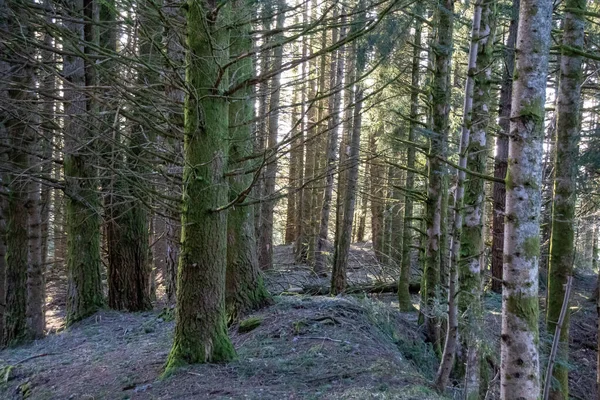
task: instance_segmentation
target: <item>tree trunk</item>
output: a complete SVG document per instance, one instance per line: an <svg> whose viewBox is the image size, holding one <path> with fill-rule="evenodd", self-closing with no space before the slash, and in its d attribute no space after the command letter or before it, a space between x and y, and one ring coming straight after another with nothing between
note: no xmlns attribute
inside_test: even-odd
<svg viewBox="0 0 600 400"><path fill-rule="evenodd" d="M321 274L325 273L327 265L326 248L333 190L338 141L339 109L341 98L341 89L344 69L344 53L343 48L339 51L332 53L329 89L335 93L329 95L329 115L327 131L328 131L328 144L326 154L327 163L325 172L326 176L325 187L322 205L320 212L320 223L315 252L315 262L314 269L316 273ZM345 17L342 17L340 24L342 25L340 36L340 40L345 39ZM335 27L332 32L332 43L338 42L338 31ZM334 8L334 20L338 15L337 8Z"/></svg>
<svg viewBox="0 0 600 400"><path fill-rule="evenodd" d="M471 263L470 259L461 260L461 246L463 223L463 206L465 198L465 188L467 160L470 153L470 139L473 122L473 96L477 66L478 47L481 37L480 26L482 14L482 0L477 0L474 9L466 80L460 145L459 146L459 169L457 173L457 183L454 198L454 217L448 291L448 326L442 359L437 373L435 385L439 392L443 392L447 386L450 374L454 365L458 338L458 331L459 323L458 319L459 299L458 293L459 277L459 272L464 272L463 268L459 268L459 264L465 261L470 262L466 272L471 275L478 275L480 272L479 268L470 271ZM479 286L466 288L471 294L479 292ZM484 197L483 186L477 196ZM476 140L481 143L481 138L474 138ZM471 278L468 283L473 283ZM473 267L479 267L478 263ZM484 144L483 149L485 149L485 139ZM467 391L467 395L471 394Z"/></svg>
<svg viewBox="0 0 600 400"><path fill-rule="evenodd" d="M504 58L505 68L503 69L500 93L499 116L499 130L496 142L496 152L494 164L494 178L506 179L508 151L508 140L511 108L512 86L512 80L514 67L515 49L519 11L519 0L514 0L512 7L512 14L507 41L505 45ZM504 243L505 195L506 191L504 183L493 182L493 213L491 270L492 274L491 288L495 293L502 293L503 248Z"/></svg>
<svg viewBox="0 0 600 400"><path fill-rule="evenodd" d="M27 307L26 311L27 317L28 333L31 338L37 339L44 337L45 321L45 290L44 265L42 233L42 222L41 183L31 181L28 186L29 191L28 196L27 208L28 212L28 229L29 263L27 270ZM39 157L30 154L28 165L33 173L41 172ZM26 145L31 151L35 152L40 151L34 144L36 140L35 134L33 131L28 138L30 143Z"/></svg>
<svg viewBox="0 0 600 400"><path fill-rule="evenodd" d="M95 105L88 99L84 92L85 87L95 85L94 68L82 57L68 56L63 59L63 69L65 78L73 89L65 91L64 148L64 170L67 200L66 208L67 258L68 279L66 320L69 325L96 312L103 304L100 268L100 199L97 190L97 171L94 163L96 134L93 129L94 125L87 114L95 112ZM92 21L93 9L92 0L71 0L68 5L69 18L64 20L64 25L78 41L65 41L64 46L67 51L91 54L91 47L81 44L95 42L92 27L83 23L85 17Z"/></svg>
<svg viewBox="0 0 600 400"><path fill-rule="evenodd" d="M435 317L435 305L440 289L440 279L441 257L440 251L442 246L442 207L443 175L446 168L442 161L446 156L446 144L449 126L450 98L450 89L449 85L453 38L453 24L454 0L444 0L437 12L437 38L434 47L434 72L432 93L433 129L435 133L430 139L430 149L428 159L429 167L426 209L427 236L426 257L424 276L424 289L422 293L422 300L425 319L425 331L427 340L439 348L440 344L440 333L439 318Z"/></svg>
<svg viewBox="0 0 600 400"><path fill-rule="evenodd" d="M300 130L301 107L303 106L299 103L299 91L296 87L293 92L293 97L292 102L293 106L291 118L292 129L291 133L293 137L291 143L289 162L288 190L287 199L286 219L284 244L293 244L297 237L299 207L299 193L302 180L301 175L301 169L303 153L302 133Z"/></svg>
<svg viewBox="0 0 600 400"><path fill-rule="evenodd" d="M550 1L532 0L521 0L517 40L515 78L514 76L509 143L508 166L506 185L506 213L504 242L503 301L501 347L501 399L538 399L540 395L538 342L539 338L538 326L539 314L538 291L538 262L540 254L540 219L542 174L542 147L544 132L544 106L550 36L552 5Z"/></svg>
<svg viewBox="0 0 600 400"><path fill-rule="evenodd" d="M257 118L254 149L256 153L262 153L266 151L268 133L269 87L270 79L263 79L258 86L258 113ZM261 241L263 236L261 230L263 226L262 217L263 204L259 203L255 205L254 217L255 219L255 235L257 240ZM262 10L262 20L264 33L271 31L272 6L272 2L264 2ZM255 198L261 199L264 194L265 177L266 169L262 168L259 172L259 177L254 184L253 189ZM260 72L264 73L269 70L271 63L272 49L268 48L260 51ZM269 36L265 33L262 37L262 47L269 45ZM260 253L263 246L259 243L257 248ZM259 252L259 265L261 265L261 256ZM269 160L263 159L264 163ZM265 158L270 154L266 153Z"/></svg>
<svg viewBox="0 0 600 400"><path fill-rule="evenodd" d="M546 320L549 333L553 335L562 309L565 295L565 286L573 271L575 252L575 227L576 187L578 150L580 129L582 67L582 57L566 49L561 56L560 76L557 100L557 111L555 175L552 214L552 226L548 280L548 299ZM568 0L565 4L566 9L563 21L563 44L566 48L583 50L584 40L584 21L583 14L586 9L586 0ZM568 370L569 310L568 306L561 331L557 358L559 362L553 367L553 377L559 383L558 387L552 386L549 398L555 400L568 399Z"/></svg>
<svg viewBox="0 0 600 400"><path fill-rule="evenodd" d="M413 242L413 216L414 212L412 192L415 186L415 175L414 173L416 150L414 146L408 145L406 150L407 154L406 193L404 197L405 206L404 211L404 223L402 245L402 259L398 289L399 310L404 311L410 311L414 309L409 291L409 284L411 272L411 246ZM408 141L413 144L416 141L417 133L419 105L419 87L420 65L422 26L422 7L420 6L416 11L413 53L411 77L410 118L410 122L408 136Z"/></svg>
<svg viewBox="0 0 600 400"><path fill-rule="evenodd" d="M7 172L3 177L3 191L7 198L3 202L6 221L4 236L5 264L4 313L2 345L16 345L30 338L31 333L27 317L27 277L29 262L30 243L39 244L39 234L34 242L30 242L28 212L29 202L29 192L40 186L31 182L27 174L29 168L36 168L36 164L28 154L32 149L32 140L36 133L36 99L34 95L35 73L29 57L34 57L34 50L31 46L34 33L29 23L26 8L17 9L14 3L0 4L0 28L6 32L16 32L23 44L17 52L10 46L0 45L3 56L1 71L7 81L0 83L0 100L3 105L2 116L2 139L9 144L5 148Z"/></svg>
<svg viewBox="0 0 600 400"><path fill-rule="evenodd" d="M369 147L370 155L373 159L370 166L371 185L370 189L371 217L371 229L373 248L377 260L382 264L385 260L384 237L384 223L385 205L384 194L386 169L379 157L377 147L377 141L383 134L383 124L380 127L373 131L369 138Z"/></svg>
<svg viewBox="0 0 600 400"><path fill-rule="evenodd" d="M348 85L344 93L344 112L339 153L336 205L335 237L334 242L334 253L337 248L337 243L339 243L339 236L342 232L342 228L344 219L344 202L346 197L349 169L349 159L351 151L350 141L352 135L354 99L354 87L353 83L356 77L355 65L356 61L356 47L350 47L346 53L346 57L347 73L345 77L345 84ZM365 203L368 199L365 192L362 196ZM346 9L342 8L342 14L346 14Z"/></svg>
<svg viewBox="0 0 600 400"><path fill-rule="evenodd" d="M360 83L357 83L354 108L352 136L350 142L349 168L347 185L343 202L343 220L340 226L341 230L334 245L334 262L333 264L331 294L336 295L345 292L347 281L346 272L351 238L358 177L361 125L361 115L363 96L363 89Z"/></svg>
<svg viewBox="0 0 600 400"><path fill-rule="evenodd" d="M301 187L298 193L297 214L297 229L294 247L295 260L298 262L306 262L308 257L308 246L307 241L309 236L308 225L307 225L309 209L308 194L308 183L312 176L311 165L308 154L308 143L309 137L307 129L307 104L306 104L308 85L308 62L306 61L301 64L301 78L302 82L301 86L300 127L300 133L298 146L299 158L299 175L302 179L298 182ZM302 58L305 59L308 54L308 42L306 34L302 39ZM308 2L306 2L303 10L302 19L303 24L308 24Z"/></svg>
<svg viewBox="0 0 600 400"><path fill-rule="evenodd" d="M176 323L173 344L166 367L165 374L184 364L225 361L232 359L236 354L226 332L225 289L227 258L227 213L215 209L228 203L229 187L224 175L227 164L229 140L228 98L218 94L230 84L227 74L222 75L221 66L229 61L230 38L229 33L231 5L211 1L190 3L187 12L187 40L188 46L186 79L194 91L187 94L185 104L185 161L183 181L184 185L182 223L182 244L177 285Z"/></svg>
<svg viewBox="0 0 600 400"><path fill-rule="evenodd" d="M275 201L271 199L275 192L275 188L277 169L277 150L279 119L280 96L281 90L280 85L281 73L277 72L272 79L269 106L268 122L267 157L267 164L265 169L263 193L261 207L261 225L259 230L260 234L258 238L258 253L259 265L262 270L271 269L273 265L273 235L274 211ZM280 71L283 59L283 45L281 44L274 48L274 59L272 67L273 71ZM279 5L277 11L277 17L276 30L282 32L285 20L285 1L279 1ZM275 39L278 43L283 41L283 32Z"/></svg>
<svg viewBox="0 0 600 400"><path fill-rule="evenodd" d="M228 318L231 321L248 311L261 307L270 300L270 296L264 286L260 273L257 255L253 208L248 206L235 206L229 209L227 223L227 262L226 285L226 306ZM253 152L251 122L254 115L254 105L252 99L252 86L245 86L234 96L238 99L229 103L229 130L231 138L230 155L233 167L244 171L253 165L249 162L233 164L236 160L250 156ZM232 30L231 59L252 50L252 39L250 35L251 5L248 0L238 0L234 5L235 20L239 22L238 28ZM229 178L230 192L230 200L234 200L251 187L254 177L250 174L240 174ZM235 79L241 82L253 76L253 61L251 57L245 57L236 63L230 73L230 79Z"/></svg>
<svg viewBox="0 0 600 400"><path fill-rule="evenodd" d="M183 156L182 142L184 137L179 136L184 129L184 92L178 82L185 81L185 52L183 43L185 32L180 27L185 27L185 22L182 7L182 0L166 0L164 11L174 24L165 26L164 38L166 51L173 65L165 76L165 93L170 102L169 119L170 123L168 133L165 138L171 150L176 156L176 161L182 160ZM181 212L179 204L174 201L169 201L165 208L165 214L169 217L165 218L166 253L165 258L165 272L164 281L168 304L175 305L181 236ZM180 187L171 184L165 189L171 192L180 193ZM169 164L167 168L178 168L177 163Z"/></svg>
<svg viewBox="0 0 600 400"><path fill-rule="evenodd" d="M485 267L482 263L484 247L485 191L484 180L471 174L465 182L464 207L464 217L461 238L460 261L458 265L460 287L459 312L462 317L460 335L467 350L466 361L465 384L466 400L478 399L480 390L480 323L482 316L481 294L482 290L481 276ZM472 124L468 147L466 168L482 175L486 172L488 149L487 142L490 123L491 95L491 84L495 30L494 15L494 0L482 0L481 5L481 18L480 27L477 35L478 47L477 63L478 71L473 77L474 81Z"/></svg>

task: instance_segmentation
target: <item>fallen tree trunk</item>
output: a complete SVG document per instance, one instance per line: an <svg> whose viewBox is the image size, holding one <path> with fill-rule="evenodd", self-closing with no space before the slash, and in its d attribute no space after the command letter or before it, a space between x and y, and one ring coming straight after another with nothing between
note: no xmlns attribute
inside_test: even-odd
<svg viewBox="0 0 600 400"><path fill-rule="evenodd" d="M395 293L398 289L398 282L390 282L392 283L378 284L360 284L348 286L345 291L346 294L367 293ZM330 294L331 290L330 286L308 285L296 290L291 290L287 291L299 294L320 295L326 295ZM421 284L418 282L411 282L409 285L409 291L411 294L415 294L419 293Z"/></svg>

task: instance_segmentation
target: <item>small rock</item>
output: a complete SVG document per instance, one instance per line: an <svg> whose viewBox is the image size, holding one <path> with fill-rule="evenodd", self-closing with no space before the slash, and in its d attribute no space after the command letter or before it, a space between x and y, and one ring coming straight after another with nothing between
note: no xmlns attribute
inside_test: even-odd
<svg viewBox="0 0 600 400"><path fill-rule="evenodd" d="M134 391L136 393L144 392L152 388L152 384L144 384L146 385L142 385L135 388Z"/></svg>

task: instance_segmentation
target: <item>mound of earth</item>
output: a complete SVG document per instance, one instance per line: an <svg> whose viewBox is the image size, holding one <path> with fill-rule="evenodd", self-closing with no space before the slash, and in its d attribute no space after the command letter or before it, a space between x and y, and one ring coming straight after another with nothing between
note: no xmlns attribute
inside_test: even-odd
<svg viewBox="0 0 600 400"><path fill-rule="evenodd" d="M212 364L189 366L164 379L159 378L171 344L174 323L153 312L133 314L104 311L70 328L29 345L3 351L0 355L3 382L0 387L0 398L7 399L317 399L443 399L427 387L438 364L435 355L423 341L417 328L414 314L402 314L382 302L352 297L287 296L276 298L275 304L250 316L251 321L242 321L243 329L236 325L231 327L230 333L238 354L238 359L228 364Z"/></svg>

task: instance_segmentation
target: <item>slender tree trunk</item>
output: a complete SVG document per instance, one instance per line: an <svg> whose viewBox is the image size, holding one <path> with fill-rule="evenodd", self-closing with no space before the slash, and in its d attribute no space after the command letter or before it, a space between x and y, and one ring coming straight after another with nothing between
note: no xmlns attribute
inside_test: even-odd
<svg viewBox="0 0 600 400"><path fill-rule="evenodd" d="M366 163L364 166L364 175L362 181L362 190L359 194L360 202L360 208L358 214L358 220L356 232L355 242L360 243L365 242L366 219L368 211L369 202L369 198L368 194L370 191L370 163Z"/></svg>
<svg viewBox="0 0 600 400"><path fill-rule="evenodd" d="M164 76L164 85L166 97L170 100L169 121L168 133L165 139L177 161L183 158L183 151L182 147L183 138L181 134L184 130L184 92L182 88L185 77L185 52L183 43L185 34L184 29L180 28L185 26L181 0L166 0L164 9L165 13L174 24L165 26L164 39L168 57L173 65ZM164 279L168 304L175 305L181 236L181 211L177 203L169 201L165 208L165 213L168 217L165 221L166 253L165 258L165 274ZM167 187L168 192L180 193L180 188L172 184ZM168 168L178 168L175 164L170 164Z"/></svg>
<svg viewBox="0 0 600 400"><path fill-rule="evenodd" d="M512 86L512 81L514 66L515 48L518 24L519 0L514 0L512 7L512 14L507 41L505 45L504 58L505 67L502 73L502 80L500 92L499 123L500 129L496 141L496 152L494 164L494 177L502 179L506 178L508 151L508 140L511 108ZM503 248L504 244L504 228L506 192L504 183L494 182L493 187L493 201L492 254L491 258L492 282L491 287L494 292L502 293Z"/></svg>
<svg viewBox="0 0 600 400"><path fill-rule="evenodd" d="M464 217L461 238L460 261L458 265L460 286L459 313L462 317L460 333L466 352L465 392L467 400L478 399L480 390L480 327L482 316L481 294L482 290L481 274L486 265L482 265L484 247L485 191L484 179L472 175L467 177L465 184L464 205ZM495 30L494 19L494 0L482 0L481 5L481 20L478 35L477 71L473 77L474 83L472 121L466 165L468 170L481 174L486 172L488 149L487 142L490 123L491 95L491 84Z"/></svg>
<svg viewBox="0 0 600 400"><path fill-rule="evenodd" d="M544 0L521 0L517 38L515 78L513 84L513 89L509 144L508 167L506 183L506 213L504 242L503 301L501 348L501 399L538 399L540 395L538 342L539 338L538 326L539 314L538 291L538 262L540 254L540 219L542 173L541 169L542 147L544 132L544 106L551 25L552 2Z"/></svg>
<svg viewBox="0 0 600 400"><path fill-rule="evenodd" d="M453 38L453 22L454 0L444 0L437 11L436 23L437 27L437 38L434 47L434 66L432 110L433 114L433 129L435 133L430 140L430 150L428 158L429 167L426 209L427 236L426 257L424 276L424 287L422 291L422 300L425 318L425 331L427 340L437 346L441 346L439 320L435 315L435 306L439 291L441 260L440 252L442 245L442 196L445 167L442 160L446 157L446 144L449 126L450 98L450 91L449 82L451 63Z"/></svg>
<svg viewBox="0 0 600 400"><path fill-rule="evenodd" d="M399 270L402 262L402 246L404 222L403 220L404 214L403 194L404 180L404 171L390 165L389 171L390 177L389 193L390 192L389 218L390 222L389 245L389 264L395 269ZM398 153L397 159L401 158Z"/></svg>
<svg viewBox="0 0 600 400"><path fill-rule="evenodd" d="M363 89L359 82L356 89L355 104L354 108L352 136L350 142L349 168L347 185L343 202L343 220L340 226L341 230L337 238L334 251L334 260L332 276L332 294L336 295L344 292L347 285L346 271L351 239L358 175L360 145L361 123L361 115L363 96Z"/></svg>
<svg viewBox="0 0 600 400"><path fill-rule="evenodd" d="M299 118L301 118L301 104L299 104L299 89L294 89L292 102L293 106L291 118L292 130L292 134L293 138L291 144L289 162L288 191L287 198L286 221L284 243L289 244L294 243L297 237L298 217L298 201L301 182L302 181L299 166L303 164L300 160L303 152L302 143L302 134L298 127L300 127Z"/></svg>
<svg viewBox="0 0 600 400"><path fill-rule="evenodd" d="M269 103L269 79L263 79L258 86L258 111L256 127L256 139L254 149L257 153L265 152L267 144L268 134L268 123L269 119L268 115ZM255 235L258 241L264 241L263 234L261 230L263 226L262 217L263 203L258 203L255 207L254 218L255 216ZM264 2L262 10L263 31L269 32L271 28L272 6L272 2ZM271 63L272 49L264 49L259 53L260 63L260 73L264 73L269 70ZM264 191L266 168L263 168L259 173L259 178L255 183L253 189L255 198L262 199ZM257 248L259 260L259 264L262 269L262 262L260 252L264 245L259 243ZM269 38L265 33L262 37L262 46L268 45ZM267 152L264 156L268 156ZM265 159L264 162L269 161Z"/></svg>
<svg viewBox="0 0 600 400"><path fill-rule="evenodd" d="M309 137L307 129L307 104L306 104L308 85L308 62L304 61L301 66L301 101L300 132L298 148L300 165L299 170L300 182L301 188L298 193L297 214L297 232L294 245L294 251L296 262L306 262L308 255L308 247L307 242L309 234L307 224L308 218L307 214L309 211L307 199L308 195L308 181L312 178L309 159L307 154ZM305 59L308 54L308 43L306 35L302 39L302 58ZM306 2L303 11L302 20L303 24L308 23L308 2Z"/></svg>
<svg viewBox="0 0 600 400"><path fill-rule="evenodd" d="M264 286L260 273L257 253L253 210L251 206L233 207L228 210L227 227L227 262L226 285L226 307L229 321L248 311L255 309L269 302L270 296ZM245 170L253 165L248 162L234 164L236 160L250 156L253 152L251 122L254 115L254 105L252 99L252 86L246 86L234 96L239 100L231 101L229 108L229 118L231 142L229 150L233 168ZM251 5L250 0L237 0L234 4L234 19L239 25L232 31L231 46L231 57L234 58L252 49L252 39L250 35ZM251 173L229 177L230 200L235 199L251 187L253 179ZM237 61L229 79L235 79L241 82L253 76L253 61L250 56Z"/></svg>
<svg viewBox="0 0 600 400"><path fill-rule="evenodd" d="M448 296L448 326L442 359L437 374L435 384L438 390L443 392L447 385L454 363L458 339L458 310L459 306L458 285L461 257L461 246L463 223L463 207L465 195L465 188L466 174L464 170L467 166L467 161L469 154L470 137L473 123L473 96L477 66L478 47L480 38L480 26L482 14L482 0L477 0L474 6L473 20L467 69L468 73L465 85L465 91L461 139L459 149L459 169L457 173L457 183L454 198L454 220L449 277ZM471 292L479 290L479 285L475 288L468 288ZM479 274L479 268L473 270L473 274ZM483 187L478 195L483 197Z"/></svg>
<svg viewBox="0 0 600 400"><path fill-rule="evenodd" d="M343 49L332 54L332 58L330 74L330 90L335 92L329 96L329 111L330 117L328 120L328 144L326 154L327 161L326 166L326 177L324 194L320 216L319 232L316 245L315 254L315 264L314 268L315 272L322 274L325 272L327 266L326 257L326 248L333 190L338 141L339 109L341 98L341 92L339 90L342 83L344 68L344 54ZM342 28L340 34L340 39L345 39L345 16L341 21ZM332 32L332 42L336 43L338 39L338 31L335 27ZM337 17L337 8L335 8L334 15L335 20Z"/></svg>
<svg viewBox="0 0 600 400"><path fill-rule="evenodd" d="M45 291L44 264L42 234L41 193L41 185L36 182L30 182L28 186L28 200L27 204L28 214L28 233L29 255L29 262L27 270L27 308L26 308L28 331L30 338L41 338L44 336L45 322ZM35 172L41 172L39 156L29 155L29 161L30 171ZM33 132L28 139L31 141L27 146L33 152L41 151L34 146L35 139L35 133Z"/></svg>
<svg viewBox="0 0 600 400"><path fill-rule="evenodd" d="M352 84L355 80L356 76L355 66L356 62L356 47L350 47L346 53L346 57L347 73L345 77L345 84L349 85L344 94L344 119L342 125L342 129L339 153L338 170L339 168L336 202L336 216L334 248L334 253L337 248L342 230L344 218L344 202L346 197L349 169L349 158L351 151L350 140L352 135L353 119L354 97L354 85ZM365 192L362 196L365 203L368 199ZM345 14L345 8L342 8L342 14Z"/></svg>
<svg viewBox="0 0 600 400"><path fill-rule="evenodd" d="M412 302L409 290L411 263L411 247L413 240L413 218L414 212L412 192L415 186L415 176L414 172L416 151L414 146L410 145L407 148L407 153L406 194L404 198L405 205L404 214L404 223L402 245L402 260L398 290L399 307L401 311L410 311L414 308ZM411 144L416 141L417 133L419 105L419 87L421 46L422 26L422 7L419 7L416 12L412 67L411 76L410 117L410 122L408 136L408 140Z"/></svg>
<svg viewBox="0 0 600 400"><path fill-rule="evenodd" d="M273 264L273 235L274 211L275 201L271 199L275 192L275 188L277 169L277 153L276 153L278 138L280 96L281 90L280 86L281 74L277 72L271 82L271 91L269 104L267 149L268 159L264 176L263 199L261 204L260 233L258 240L258 256L260 268L264 270L272 268ZM277 11L277 17L276 30L282 32L285 20L285 1L279 1ZM283 57L283 45L278 45L274 50L274 58L272 69L278 72L281 68ZM280 43L283 39L283 33L274 40Z"/></svg>
<svg viewBox="0 0 600 400"><path fill-rule="evenodd" d="M563 45L566 49L561 56L561 69L557 101L556 150L554 192L553 198L552 221L548 283L547 330L554 335L563 304L568 277L572 275L575 253L575 220L577 164L580 128L582 67L582 56L573 53L570 49L583 50L584 40L584 23L583 13L586 9L586 0L568 0L565 4L566 9L563 21ZM568 399L568 369L569 313L568 308L561 328L559 350L557 356L559 362L553 367L553 377L560 385L551 389L549 398L555 400Z"/></svg>
<svg viewBox="0 0 600 400"><path fill-rule="evenodd" d="M185 155L182 227L182 245L177 285L176 323L173 344L166 367L166 375L182 364L227 361L235 357L235 351L226 332L225 289L227 258L227 212L214 210L228 203L229 187L224 175L228 159L229 133L228 98L218 95L230 83L226 72L223 76L221 66L229 61L230 34L229 30L231 5L210 1L189 3L187 14L187 40L188 46L186 79L195 91L186 95L185 110Z"/></svg>
<svg viewBox="0 0 600 400"><path fill-rule="evenodd" d="M377 147L377 141L383 134L383 124L375 130L373 130L369 138L369 150L373 159L370 166L371 185L370 192L371 214L371 229L373 248L377 260L381 263L385 262L384 234L384 227L385 205L384 195L385 181L385 173L386 169L379 157Z"/></svg>

